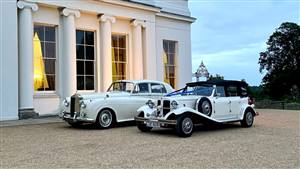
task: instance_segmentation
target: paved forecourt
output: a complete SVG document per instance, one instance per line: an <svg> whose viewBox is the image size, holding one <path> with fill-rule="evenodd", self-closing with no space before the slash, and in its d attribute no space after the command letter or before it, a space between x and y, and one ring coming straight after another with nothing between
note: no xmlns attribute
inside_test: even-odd
<svg viewBox="0 0 300 169"><path fill-rule="evenodd" d="M300 168L299 160L300 154L300 111L266 110L259 110L260 114L256 119L252 128L241 128L239 123L229 124L221 126L209 127L199 126L192 136L188 138L178 138L171 129L158 130L148 133L142 133L132 124L122 124L115 128L106 130L97 129L90 125L85 126L81 128L71 128L68 124L59 122L55 123L21 125L5 127L1 127L1 141L0 168Z"/></svg>

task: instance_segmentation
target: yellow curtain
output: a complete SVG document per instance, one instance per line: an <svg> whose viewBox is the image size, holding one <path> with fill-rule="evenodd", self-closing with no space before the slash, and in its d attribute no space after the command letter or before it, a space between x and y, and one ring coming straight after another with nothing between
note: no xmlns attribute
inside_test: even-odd
<svg viewBox="0 0 300 169"><path fill-rule="evenodd" d="M114 48L112 48L112 71L113 81L117 80L116 79L115 77L117 74L116 63L114 62L115 60Z"/></svg>
<svg viewBox="0 0 300 169"><path fill-rule="evenodd" d="M167 67L168 61L166 52L164 50L163 55L163 60L165 72L164 70L164 82L169 83L170 85L170 81L167 75L168 74Z"/></svg>
<svg viewBox="0 0 300 169"><path fill-rule="evenodd" d="M45 72L45 68L42 53L41 43L39 38L37 34L38 33L35 33L34 38L34 74L34 90L36 91L40 88L49 88L49 86L46 77Z"/></svg>

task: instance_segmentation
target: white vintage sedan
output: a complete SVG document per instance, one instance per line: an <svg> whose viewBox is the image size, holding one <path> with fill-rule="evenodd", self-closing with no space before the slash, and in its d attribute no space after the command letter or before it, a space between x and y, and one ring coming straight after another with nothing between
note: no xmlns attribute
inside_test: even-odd
<svg viewBox="0 0 300 169"><path fill-rule="evenodd" d="M258 115L254 108L253 99L247 96L247 83L239 81L228 81L222 80L220 81L212 81L188 83L185 88L182 89L169 94L160 100L148 100L145 105L138 109L138 116L135 117L138 129L144 132L149 131L153 128L174 128L179 136L187 137L192 135L195 125L199 124L220 123L240 121L242 126L247 127L251 127L254 120L254 116Z"/></svg>
<svg viewBox="0 0 300 169"><path fill-rule="evenodd" d="M116 122L133 121L136 114L137 109L143 105L144 105L147 100L152 99L157 99L161 98L164 94L172 92L173 88L168 84L159 81L141 80L136 81L132 80L120 80L112 83L108 90L104 93L82 94L77 93L63 101L63 105L60 117L71 125L75 127L80 125L83 123L93 123L100 127L104 128L108 128L113 126Z"/></svg>

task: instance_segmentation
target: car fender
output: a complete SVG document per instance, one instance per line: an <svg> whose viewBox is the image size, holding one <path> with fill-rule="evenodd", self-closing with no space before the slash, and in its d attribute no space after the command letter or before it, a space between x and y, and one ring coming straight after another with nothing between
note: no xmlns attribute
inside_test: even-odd
<svg viewBox="0 0 300 169"><path fill-rule="evenodd" d="M102 100L104 99L100 100L95 100L90 103L92 104L87 105L87 108L85 112L87 113L88 117L89 117L96 120L97 117L99 112L102 110L108 108L106 109L111 109L115 115L116 116L116 120L118 119L116 110L115 109L112 105L107 104L106 100Z"/></svg>
<svg viewBox="0 0 300 169"><path fill-rule="evenodd" d="M146 114L151 114L156 111L158 110L155 108L151 108L147 105L144 105L137 110L137 115L138 115L142 112L144 112L144 117L146 117Z"/></svg>
<svg viewBox="0 0 300 169"><path fill-rule="evenodd" d="M175 116L181 115L185 113L191 113L197 115L200 119L200 117L203 118L207 119L208 120L220 123L222 121L215 120L217 119L212 118L209 116L202 114L202 113L195 110L191 108L187 107L182 107L175 109L169 112L165 117L165 119L169 119L167 118L173 114L177 115Z"/></svg>
<svg viewBox="0 0 300 169"><path fill-rule="evenodd" d="M256 112L254 108L254 105L244 104L241 106L241 109L239 119L242 120L243 120L244 116L244 114L245 114L247 109L251 109L255 114L256 116Z"/></svg>

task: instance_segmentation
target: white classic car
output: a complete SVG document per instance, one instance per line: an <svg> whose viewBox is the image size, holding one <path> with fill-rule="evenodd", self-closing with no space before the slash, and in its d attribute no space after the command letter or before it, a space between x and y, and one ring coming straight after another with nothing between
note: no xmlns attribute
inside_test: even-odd
<svg viewBox="0 0 300 169"><path fill-rule="evenodd" d="M116 122L133 121L136 114L137 109L143 105L147 100L152 99L157 99L161 98L165 94L174 91L172 87L168 84L161 82L157 81L143 80L136 81L132 80L120 80L112 83L106 93L81 94L77 94L77 93L70 97L64 99L61 114L60 112L60 117L71 125L75 127L80 125L83 123L93 123L100 127L104 128L108 128L113 126Z"/></svg>
<svg viewBox="0 0 300 169"><path fill-rule="evenodd" d="M247 83L239 81L229 81L222 80L218 81L213 81L201 82L187 83L185 88L174 92L167 95L160 100L148 100L145 105L138 109L136 119L138 129L144 132L149 131L153 128L175 128L177 135L184 137L187 137L192 135L195 125L199 124L220 123L240 121L242 126L247 127L251 127L254 120L254 116L258 115L254 108L253 98L248 97L247 90Z"/></svg>

